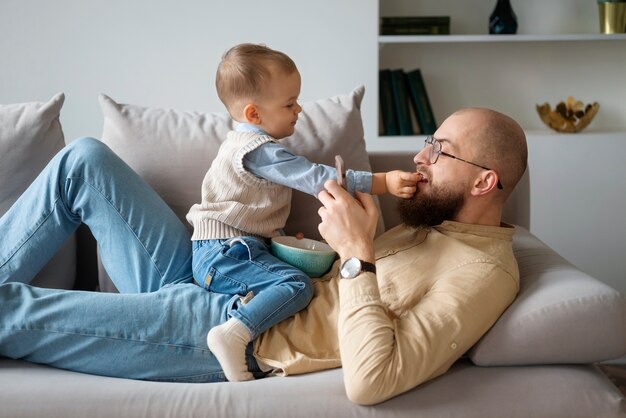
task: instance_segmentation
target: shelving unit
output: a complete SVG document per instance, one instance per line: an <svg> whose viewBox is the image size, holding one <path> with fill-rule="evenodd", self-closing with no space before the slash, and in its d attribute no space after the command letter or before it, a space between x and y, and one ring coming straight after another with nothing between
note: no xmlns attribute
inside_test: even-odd
<svg viewBox="0 0 626 418"><path fill-rule="evenodd" d="M378 36L379 69L386 68L422 69L430 100L438 123L446 116L462 106L482 106L496 108L516 118L527 131L535 131L541 134L551 132L541 123L534 105L547 102L553 105L571 95L584 102L598 101L601 107L598 115L585 132L589 135L608 132L626 136L626 119L623 115L626 108L626 97L614 91L626 91L626 85L622 74L626 64L626 34L607 35L596 33L582 34L537 34L503 35L467 34L460 35ZM419 136L379 136L378 140L385 143L372 146L401 151L413 146L424 137Z"/></svg>
<svg viewBox="0 0 626 418"><path fill-rule="evenodd" d="M379 12L383 16L428 16L451 15L453 35L395 36L377 36L378 68L421 69L437 123L459 108L473 106L494 108L514 117L525 129L529 151L529 187L527 199L530 230L576 266L626 293L626 264L624 257L626 253L626 170L623 163L626 147L626 34L608 35L597 33L598 27L595 3L587 0L556 0L552 2L525 0L513 4L520 23L520 35L489 35L479 33L486 30L486 18L494 5L477 0L379 0ZM560 134L545 126L537 114L535 106L547 102L554 106L571 95L586 103L597 101L601 108L592 123L581 133ZM425 136L377 136L368 142L368 151L408 153L420 150ZM365 119L378 117L370 113Z"/></svg>

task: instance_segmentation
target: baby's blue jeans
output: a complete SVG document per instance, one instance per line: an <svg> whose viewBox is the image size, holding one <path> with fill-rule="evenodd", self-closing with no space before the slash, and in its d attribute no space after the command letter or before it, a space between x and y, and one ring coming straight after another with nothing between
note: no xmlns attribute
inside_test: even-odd
<svg viewBox="0 0 626 418"><path fill-rule="evenodd" d="M225 380L218 361L207 349L206 336L211 328L226 321L241 305L240 296L209 292L194 283L192 276L192 246L188 230L154 190L106 146L94 138L80 138L59 152L12 207L0 219L0 355L85 373L137 379L190 382L208 382ZM81 222L87 225L98 242L103 264L121 294L35 288L27 284L71 234L77 229ZM251 353L250 344L247 357L250 370L258 376L262 375Z"/></svg>
<svg viewBox="0 0 626 418"><path fill-rule="evenodd" d="M193 241L193 274L197 284L212 292L242 296L244 302L238 309L232 311L232 316L242 322L254 338L271 326L291 316L308 305L313 295L313 289L310 279L305 273L273 256L267 243L262 239L250 236L235 237L237 238Z"/></svg>

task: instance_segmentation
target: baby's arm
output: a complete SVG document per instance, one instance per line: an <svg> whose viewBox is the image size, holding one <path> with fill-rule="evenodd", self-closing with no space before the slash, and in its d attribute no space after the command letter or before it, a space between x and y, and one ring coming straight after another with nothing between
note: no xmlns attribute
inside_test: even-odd
<svg viewBox="0 0 626 418"><path fill-rule="evenodd" d="M399 170L396 170L385 173L372 173L372 194L376 195L388 193L401 198L409 198L414 195L417 189L416 184L421 179L421 174L414 172L407 172Z"/></svg>

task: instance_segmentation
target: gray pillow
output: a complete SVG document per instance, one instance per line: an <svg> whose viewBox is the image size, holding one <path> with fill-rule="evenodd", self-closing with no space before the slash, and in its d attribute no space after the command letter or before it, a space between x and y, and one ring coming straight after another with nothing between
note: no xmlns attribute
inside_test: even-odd
<svg viewBox="0 0 626 418"><path fill-rule="evenodd" d="M100 95L100 103L104 118L103 134L101 140L122 158L154 188L188 227L185 216L191 205L199 201L202 181L221 143L234 125L227 113L202 113L145 107L129 104L119 104L106 95ZM364 87L359 87L350 93L316 101L302 103L302 110L294 135L281 141L296 153L305 156L312 161L334 166L334 156L341 153L347 168L372 171L366 150L360 108L364 93ZM312 238L320 238L317 228L319 217L317 213L320 203L313 197L294 190L291 213L284 231L291 236L299 231ZM382 232L384 228L382 216L379 220L378 233ZM111 288L108 284L100 282L104 288Z"/></svg>
<svg viewBox="0 0 626 418"><path fill-rule="evenodd" d="M565 363L590 363L617 358L626 354L626 304L623 295L607 285L577 269L525 229L518 227L514 238L514 250L520 271L520 291L517 298L494 325L468 353L470 358L475 364L483 366L498 366Z"/></svg>
<svg viewBox="0 0 626 418"><path fill-rule="evenodd" d="M34 102L0 105L0 216L6 212L56 153L64 146L64 138L59 118L65 94L59 93L45 103ZM73 235L42 270L31 283L43 287L71 289L74 284L76 267L76 243Z"/></svg>

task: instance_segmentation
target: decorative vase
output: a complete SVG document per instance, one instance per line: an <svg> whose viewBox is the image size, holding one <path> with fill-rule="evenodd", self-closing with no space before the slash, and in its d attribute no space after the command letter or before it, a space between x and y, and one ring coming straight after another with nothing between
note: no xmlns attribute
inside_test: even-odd
<svg viewBox="0 0 626 418"><path fill-rule="evenodd" d="M509 0L498 0L494 10L490 16L489 21L489 34L516 34L518 25L516 16L512 8Z"/></svg>
<svg viewBox="0 0 626 418"><path fill-rule="evenodd" d="M600 27L600 32L605 34L626 33L626 0L598 0Z"/></svg>

